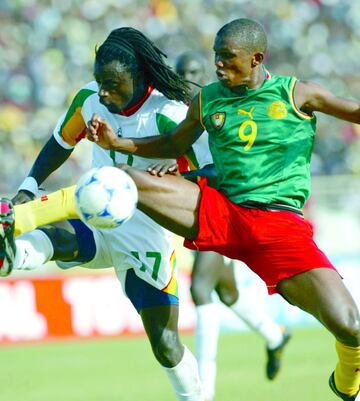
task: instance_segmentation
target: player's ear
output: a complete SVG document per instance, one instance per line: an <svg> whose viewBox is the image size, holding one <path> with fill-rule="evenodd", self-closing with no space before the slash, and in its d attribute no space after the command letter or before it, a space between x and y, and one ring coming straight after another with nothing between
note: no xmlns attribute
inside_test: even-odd
<svg viewBox="0 0 360 401"><path fill-rule="evenodd" d="M264 59L264 53L260 52L258 52L254 54L252 58L252 67L255 67L261 64L263 64L262 63Z"/></svg>

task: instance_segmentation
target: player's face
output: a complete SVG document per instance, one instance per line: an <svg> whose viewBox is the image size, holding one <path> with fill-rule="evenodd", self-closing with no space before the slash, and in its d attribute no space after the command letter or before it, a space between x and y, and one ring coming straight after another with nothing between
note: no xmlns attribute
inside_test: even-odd
<svg viewBox="0 0 360 401"><path fill-rule="evenodd" d="M108 64L102 65L96 62L94 68L94 77L98 84L99 88L98 94L100 99L100 103L104 105L111 113L118 113L127 107L131 105L137 91L136 79L134 80L133 74L128 71L125 66L117 61L113 61Z"/></svg>
<svg viewBox="0 0 360 401"><path fill-rule="evenodd" d="M204 75L204 70L201 64L198 60L194 60L188 59L190 60L184 60L178 63L176 67L176 72L185 79L191 81L201 84L203 83Z"/></svg>
<svg viewBox="0 0 360 401"><path fill-rule="evenodd" d="M198 60L193 59L186 59L180 61L176 66L176 72L182 77L186 80L202 85L205 83L205 74L203 66ZM199 91L199 87L190 83L189 86L191 91L193 97Z"/></svg>
<svg viewBox="0 0 360 401"><path fill-rule="evenodd" d="M243 49L233 38L217 35L215 41L213 49L215 53L215 58L216 74L219 81L225 86L230 88L234 88L241 85L247 85L251 83L254 64L254 59L255 55Z"/></svg>

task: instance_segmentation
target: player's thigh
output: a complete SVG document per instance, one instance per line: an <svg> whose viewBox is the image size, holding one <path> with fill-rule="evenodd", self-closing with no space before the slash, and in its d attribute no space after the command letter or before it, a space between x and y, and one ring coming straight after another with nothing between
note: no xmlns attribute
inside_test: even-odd
<svg viewBox="0 0 360 401"><path fill-rule="evenodd" d="M212 302L212 294L218 282L223 266L223 257L215 252L198 252L195 256L192 274L191 288L190 288L192 297L194 302L197 306L204 305Z"/></svg>
<svg viewBox="0 0 360 401"><path fill-rule="evenodd" d="M153 176L146 172L132 168L125 165L119 165L119 167L125 169L135 182L137 186L139 195L138 208L155 220L158 223L176 234L188 238L195 238L198 231L198 225L197 210L200 199L200 188L195 184L183 178L167 175L161 177Z"/></svg>
<svg viewBox="0 0 360 401"><path fill-rule="evenodd" d="M236 282L235 273L235 267L233 261L229 259L225 258L226 260L223 267L220 271L220 276L215 289L221 301L225 304L229 306L235 303L238 299L239 293Z"/></svg>
<svg viewBox="0 0 360 401"><path fill-rule="evenodd" d="M177 283L176 276L176 258L173 240L173 235L168 231L156 223L137 209L131 219L123 225L116 229L104 232L113 263L117 274L123 270L127 270L129 267L133 268L137 276L158 289L168 288L172 292L176 290Z"/></svg>
<svg viewBox="0 0 360 401"><path fill-rule="evenodd" d="M199 285L203 284L204 286L214 288L221 276L224 268L223 256L215 252L197 252L195 255L192 273L192 279L193 283L199 283Z"/></svg>

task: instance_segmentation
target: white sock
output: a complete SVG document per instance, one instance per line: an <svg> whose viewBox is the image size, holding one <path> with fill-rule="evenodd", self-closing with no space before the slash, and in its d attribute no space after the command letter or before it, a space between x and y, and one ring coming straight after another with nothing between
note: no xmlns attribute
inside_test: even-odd
<svg viewBox="0 0 360 401"><path fill-rule="evenodd" d="M238 300L232 305L230 307L236 315L246 323L249 327L262 336L265 340L269 349L273 349L280 345L283 339L283 330L271 317L266 311L262 302L258 302L255 297L250 296L245 292L240 294Z"/></svg>
<svg viewBox="0 0 360 401"><path fill-rule="evenodd" d="M41 266L52 258L54 250L51 242L48 236L42 230L35 230L20 236L16 240L16 252L13 269L24 270L32 270Z"/></svg>
<svg viewBox="0 0 360 401"><path fill-rule="evenodd" d="M162 366L166 373L173 387L178 401L204 401L198 371L197 363L195 358L188 348L184 345L184 354L182 360L175 367L169 368Z"/></svg>
<svg viewBox="0 0 360 401"><path fill-rule="evenodd" d="M208 401L213 401L215 394L215 389L217 368L216 361L218 344L219 330L219 307L217 303L209 303L211 304L201 305L196 307L196 315L197 315L195 336L196 346L196 354L199 367L199 372L205 398Z"/></svg>

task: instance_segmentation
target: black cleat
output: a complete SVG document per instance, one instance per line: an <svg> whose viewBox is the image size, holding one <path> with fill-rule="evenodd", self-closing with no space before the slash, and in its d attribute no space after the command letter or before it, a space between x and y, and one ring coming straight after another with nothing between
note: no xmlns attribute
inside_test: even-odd
<svg viewBox="0 0 360 401"><path fill-rule="evenodd" d="M280 370L282 362L282 355L285 347L289 340L290 340L291 336L290 332L285 328L283 334L283 339L280 345L273 349L266 348L267 354L266 375L269 380L274 380L278 374Z"/></svg>
<svg viewBox="0 0 360 401"><path fill-rule="evenodd" d="M9 199L4 198L0 198L0 277L4 277L9 275L13 268L13 264L15 256L15 252L16 248L15 246L14 231L15 222L14 217L14 211L12 203Z"/></svg>
<svg viewBox="0 0 360 401"><path fill-rule="evenodd" d="M344 401L356 401L357 395L359 394L359 390L355 395L352 396L341 393L336 387L335 383L335 379L334 372L333 372L330 377L329 380L329 385L332 391L340 398Z"/></svg>

